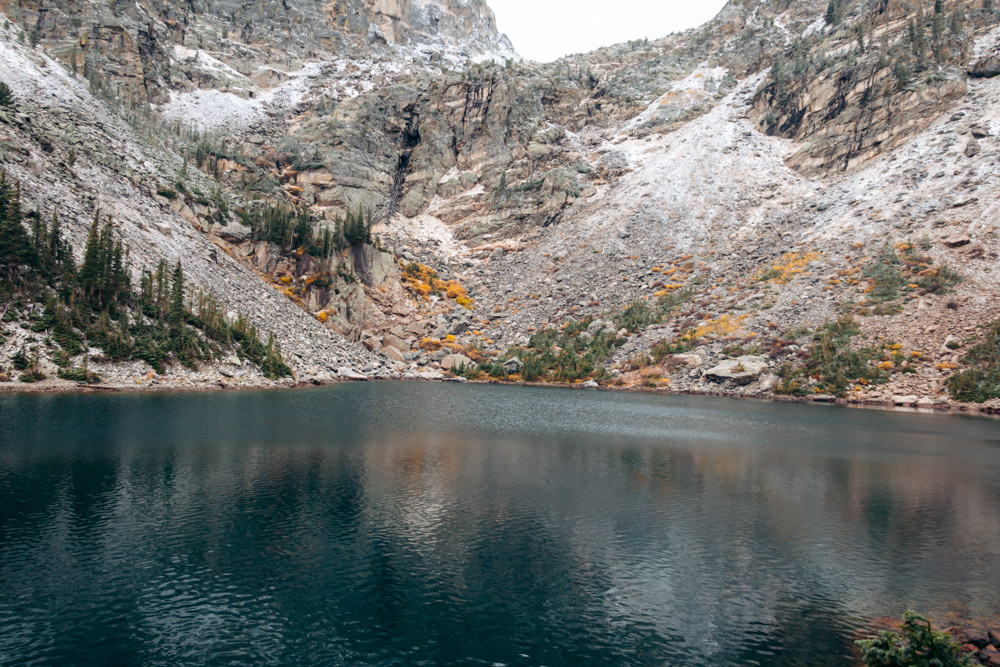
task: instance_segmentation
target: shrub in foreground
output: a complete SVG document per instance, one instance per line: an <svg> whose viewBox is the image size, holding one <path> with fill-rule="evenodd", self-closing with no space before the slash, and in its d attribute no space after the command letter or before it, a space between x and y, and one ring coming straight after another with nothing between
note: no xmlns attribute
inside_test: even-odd
<svg viewBox="0 0 1000 667"><path fill-rule="evenodd" d="M875 638L856 642L862 651L862 658L866 667L971 667L976 664L968 655L962 653L960 647L947 633L934 631L929 620L910 610L903 614L901 633L882 631Z"/></svg>

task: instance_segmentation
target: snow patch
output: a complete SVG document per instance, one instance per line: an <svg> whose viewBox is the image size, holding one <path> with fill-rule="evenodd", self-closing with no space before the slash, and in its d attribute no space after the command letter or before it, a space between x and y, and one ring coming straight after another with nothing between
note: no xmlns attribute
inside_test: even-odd
<svg viewBox="0 0 1000 667"><path fill-rule="evenodd" d="M803 33L803 37L808 37L821 31L825 28L826 24L825 16L820 18L819 18L807 27Z"/></svg>
<svg viewBox="0 0 1000 667"><path fill-rule="evenodd" d="M403 237L424 242L434 242L439 252L448 257L454 258L464 255L467 249L454 235L445 222L429 214L421 214L414 218L406 218L398 215L390 227L379 225L373 230L377 233Z"/></svg>
<svg viewBox="0 0 1000 667"><path fill-rule="evenodd" d="M274 88L261 93L258 98L262 103L282 108L291 108L297 106L310 94L314 81L321 76L324 63L320 62L313 62L306 64L300 71L290 74L289 80Z"/></svg>
<svg viewBox="0 0 1000 667"><path fill-rule="evenodd" d="M171 100L162 106L161 110L165 118L181 121L202 131L222 129L242 129L248 127L265 115L264 106L258 100L242 98L235 94L216 90L197 90L185 93L171 92Z"/></svg>
<svg viewBox="0 0 1000 667"><path fill-rule="evenodd" d="M439 181L439 185L447 183L460 177L461 172L458 168L453 166Z"/></svg>
<svg viewBox="0 0 1000 667"><path fill-rule="evenodd" d="M59 63L38 50L27 53L25 47L6 40L14 37L11 29L0 42L0 79L7 83L16 99L30 99L36 103L58 103L65 106L81 105L89 95L84 80L76 78ZM8 20L0 13L0 25Z"/></svg>

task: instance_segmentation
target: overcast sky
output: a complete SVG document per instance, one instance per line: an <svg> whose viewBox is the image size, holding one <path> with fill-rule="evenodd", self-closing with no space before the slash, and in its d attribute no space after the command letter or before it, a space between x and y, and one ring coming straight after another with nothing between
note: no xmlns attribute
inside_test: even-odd
<svg viewBox="0 0 1000 667"><path fill-rule="evenodd" d="M641 38L656 38L701 25L715 16L725 3L725 0L488 0L488 4L495 11L500 31L508 35L519 54L528 59L547 62L568 54L584 52L600 47Z"/></svg>

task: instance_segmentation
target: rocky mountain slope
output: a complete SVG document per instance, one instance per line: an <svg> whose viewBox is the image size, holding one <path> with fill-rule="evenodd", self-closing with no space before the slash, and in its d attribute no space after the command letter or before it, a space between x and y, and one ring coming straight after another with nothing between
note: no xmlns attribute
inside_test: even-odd
<svg viewBox="0 0 1000 667"><path fill-rule="evenodd" d="M8 23L0 35L0 78L14 89L14 108L0 109L0 164L45 216L57 210L80 241L96 207L112 215L138 266L181 258L196 284L220 296L278 335L298 379L323 381L341 375L438 377L442 373L681 390L949 406L962 391L950 377L978 363L972 353L1000 313L995 202L1000 110L1000 16L988 1L819 0L730 2L710 25L660 40L623 44L544 65L519 60L483 1L347 1L245 7L214 1L176 5L0 2ZM373 219L373 244L339 242L325 253L260 231L261 211L277 205L307 215L311 238L337 237L347 216ZM3 354L24 343L18 333Z"/></svg>

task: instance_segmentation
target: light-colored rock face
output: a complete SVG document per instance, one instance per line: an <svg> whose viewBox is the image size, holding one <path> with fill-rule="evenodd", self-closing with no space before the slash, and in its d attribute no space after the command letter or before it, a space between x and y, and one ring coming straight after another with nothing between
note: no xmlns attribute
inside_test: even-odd
<svg viewBox="0 0 1000 667"><path fill-rule="evenodd" d="M450 41L476 53L488 53L490 48L499 55L513 57L513 49L505 38L497 34L494 15L484 0L364 0L367 15L371 23L388 42L395 44L419 43L443 46Z"/></svg>
<svg viewBox="0 0 1000 667"><path fill-rule="evenodd" d="M997 28L981 39L977 41L975 52L969 66L968 71L970 75L978 77L991 77L1000 75L1000 28Z"/></svg>
<svg viewBox="0 0 1000 667"><path fill-rule="evenodd" d="M724 361L704 373L705 378L713 382L728 383L738 386L747 385L757 380L768 367L767 359L759 356L742 356L738 358Z"/></svg>

